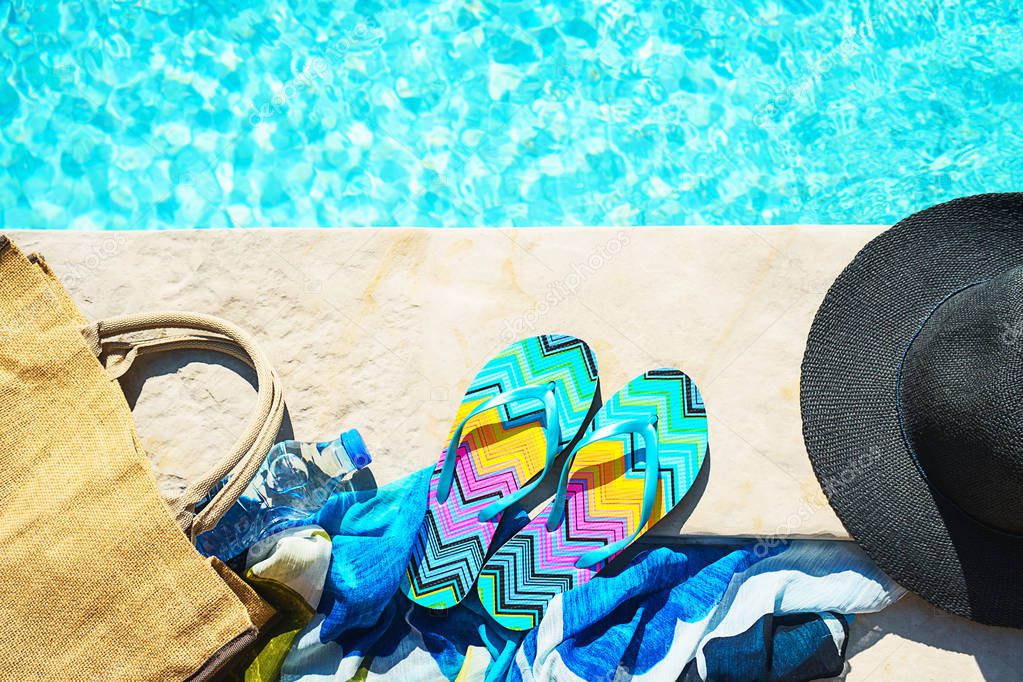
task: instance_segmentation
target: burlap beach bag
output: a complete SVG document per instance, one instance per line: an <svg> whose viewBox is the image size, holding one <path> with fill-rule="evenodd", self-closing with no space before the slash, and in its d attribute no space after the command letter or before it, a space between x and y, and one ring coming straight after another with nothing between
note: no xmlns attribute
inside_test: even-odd
<svg viewBox="0 0 1023 682"><path fill-rule="evenodd" d="M158 680L207 679L249 643L273 613L250 589L220 563L197 554L189 540L215 524L255 472L274 441L284 413L278 378L246 335L231 324L208 316L170 313L122 317L89 325L39 256L27 257L0 235L0 618L5 627L0 643L0 677L13 680ZM257 407L236 447L170 506L162 500L117 379L142 354L186 347L227 353L253 366L258 383ZM234 471L236 476L195 516L191 510L225 474Z"/></svg>

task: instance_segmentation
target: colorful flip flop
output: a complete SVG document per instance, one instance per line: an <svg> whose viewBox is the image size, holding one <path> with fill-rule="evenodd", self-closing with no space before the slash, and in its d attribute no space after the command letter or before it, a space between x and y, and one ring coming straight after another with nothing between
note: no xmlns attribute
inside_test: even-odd
<svg viewBox="0 0 1023 682"><path fill-rule="evenodd" d="M412 601L432 609L451 608L469 593L483 563L503 511L533 489L556 456L576 438L592 408L597 386L597 370L594 355L585 343L571 336L547 335L520 340L489 361L472 382L462 402L430 484L427 511L400 589Z"/></svg>
<svg viewBox="0 0 1023 682"><path fill-rule="evenodd" d="M590 428L566 459L554 501L494 553L479 573L477 590L483 605L498 623L513 630L528 630L538 625L548 602L558 594L589 581L603 566L680 502L696 478L708 450L707 418L703 402L695 383L680 370L662 369L645 373L620 390L596 413Z"/></svg>

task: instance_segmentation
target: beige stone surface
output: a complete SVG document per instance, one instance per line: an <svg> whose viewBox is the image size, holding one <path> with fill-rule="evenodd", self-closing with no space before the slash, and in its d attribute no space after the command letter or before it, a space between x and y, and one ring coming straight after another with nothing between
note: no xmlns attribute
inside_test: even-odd
<svg viewBox="0 0 1023 682"><path fill-rule="evenodd" d="M644 370L670 365L687 371L700 385L710 414L711 458L704 489L656 529L665 536L772 536L846 538L846 533L824 500L803 449L799 413L799 368L810 320L835 275L881 227L826 227L464 230L265 230L146 233L9 233L24 250L41 250L89 318L157 309L185 309L218 315L244 326L258 339L282 376L288 405L285 434L314 440L359 427L374 457L373 475L380 484L435 462L455 406L476 370L496 351L516 338L549 331L573 334L588 341L596 353L605 397ZM231 362L202 364L211 358L189 356L152 359L125 382L141 433L165 491L177 491L232 442L254 397L245 372ZM989 628L941 614L911 596L886 611L858 619L853 629L848 679L1018 679L1023 660L1023 636L1017 631Z"/></svg>
<svg viewBox="0 0 1023 682"><path fill-rule="evenodd" d="M243 325L257 337L281 373L294 432L305 439L326 436L343 427L359 427L376 458L375 475L381 483L434 463L455 407L474 373L493 353L519 337L552 331L573 334L589 342L597 355L602 391L607 396L642 371L664 366L680 367L696 380L709 407L712 452L707 490L685 525L686 534L845 537L845 533L823 498L802 448L798 400L799 368L809 322L834 275L876 229L715 228L630 230L560 229L546 230L441 230L227 231L128 234L22 233L14 237L25 249L40 249L91 318L157 308L180 308L215 314ZM137 411L141 432L168 489L195 475L207 452L225 447L246 411L244 380L226 369L205 377L196 366L174 379L145 382ZM662 525L662 532L676 534L678 523ZM176 369L169 360L154 371Z"/></svg>

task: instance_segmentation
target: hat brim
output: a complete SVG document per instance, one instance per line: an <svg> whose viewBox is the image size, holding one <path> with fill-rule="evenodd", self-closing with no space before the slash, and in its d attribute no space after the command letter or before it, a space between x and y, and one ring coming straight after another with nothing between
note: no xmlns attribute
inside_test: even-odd
<svg viewBox="0 0 1023 682"><path fill-rule="evenodd" d="M947 611L991 625L1023 627L1023 592L1020 588L1023 562L1023 537L999 532L980 524L931 489L912 459L900 428L896 391L900 364L906 348L925 319L947 295L969 284L1023 264L1023 194L988 194L959 199L927 209L900 222L865 246L834 282L812 323L802 367L801 404L805 444L816 474L838 516L850 534L887 574L931 603Z"/></svg>

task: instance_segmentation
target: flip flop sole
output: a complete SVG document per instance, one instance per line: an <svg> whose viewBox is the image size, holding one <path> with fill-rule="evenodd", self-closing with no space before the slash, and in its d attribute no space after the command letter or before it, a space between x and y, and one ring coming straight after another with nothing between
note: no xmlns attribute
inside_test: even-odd
<svg viewBox="0 0 1023 682"><path fill-rule="evenodd" d="M493 502L513 493L543 472L547 445L541 410L535 405L515 403L480 413L466 423L461 442L455 452L455 475L447 500L439 503L437 490L447 451L445 446L431 480L426 513L400 590L412 601L432 609L451 608L469 593L483 563L501 517L500 513L488 521L479 520L479 513ZM473 381L460 406L449 436L449 441L459 423L479 405L493 396L525 386L543 386L553 381L563 446L567 446L578 432L592 406L596 391L597 377L595 358L586 344L571 336L547 335L522 340L506 348L483 368Z"/></svg>
<svg viewBox="0 0 1023 682"><path fill-rule="evenodd" d="M645 471L643 443L634 437L622 436L591 443L579 450L571 466L567 480L566 515L560 526L551 532L545 527L553 509L550 505L492 555L478 576L478 593L485 609L503 626L519 631L537 626L551 598L593 578L614 556L584 569L575 565L582 555L631 536L640 525ZM684 498L703 465L708 446L706 411L698 389L688 376L677 370L656 370L636 378L614 396L594 417L592 428L636 418L647 419L656 413L659 450L659 483L651 515L642 530L647 531Z"/></svg>

